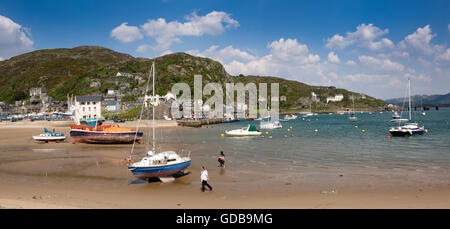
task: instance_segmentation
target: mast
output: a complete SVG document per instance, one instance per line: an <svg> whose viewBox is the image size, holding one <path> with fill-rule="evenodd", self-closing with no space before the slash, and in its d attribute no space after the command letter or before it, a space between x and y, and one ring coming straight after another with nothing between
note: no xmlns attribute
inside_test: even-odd
<svg viewBox="0 0 450 229"><path fill-rule="evenodd" d="M152 149L153 153L156 153L155 136L155 109L156 101L153 101L152 108L152 132L153 130L152 139ZM153 67L152 65L153 71L153 90L152 88L153 94L153 99L151 100L155 100L155 62L153 62Z"/></svg>
<svg viewBox="0 0 450 229"><path fill-rule="evenodd" d="M411 111L412 113L411 108L411 95L410 84L410 80L408 77L408 87L409 103L409 119L411 122Z"/></svg>

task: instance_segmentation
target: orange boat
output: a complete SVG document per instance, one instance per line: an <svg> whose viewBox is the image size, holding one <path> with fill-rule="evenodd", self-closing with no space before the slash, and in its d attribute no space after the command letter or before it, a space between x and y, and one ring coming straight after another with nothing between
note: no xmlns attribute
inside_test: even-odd
<svg viewBox="0 0 450 229"><path fill-rule="evenodd" d="M70 125L71 130L72 129L76 129L87 130L94 131L96 130L101 131L107 128L111 128L112 126L113 125L96 126L80 125Z"/></svg>
<svg viewBox="0 0 450 229"><path fill-rule="evenodd" d="M73 143L103 143L108 144L129 143L133 143L136 138L137 143L138 142L143 139L143 132L139 132L133 131L129 128L122 128L116 124L112 124L114 125L105 126L100 130L98 127L102 127L98 125L96 131L94 126L92 130L87 126L83 129L71 129L70 133L71 139Z"/></svg>

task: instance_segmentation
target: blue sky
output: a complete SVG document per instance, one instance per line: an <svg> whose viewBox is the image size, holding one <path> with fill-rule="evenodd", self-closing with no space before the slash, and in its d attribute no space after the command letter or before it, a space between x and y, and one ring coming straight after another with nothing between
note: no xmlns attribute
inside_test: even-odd
<svg viewBox="0 0 450 229"><path fill-rule="evenodd" d="M316 85L334 85L380 98L403 97L407 78L411 78L415 94L448 93L450 84L450 1L237 1L183 1L179 0L137 1L77 0L43 1L1 0L0 5L0 58L4 59L33 50L55 48L68 48L84 45L98 45L139 57L154 57L173 52L186 52L195 55L213 58L223 63L227 71L232 74L272 75Z"/></svg>

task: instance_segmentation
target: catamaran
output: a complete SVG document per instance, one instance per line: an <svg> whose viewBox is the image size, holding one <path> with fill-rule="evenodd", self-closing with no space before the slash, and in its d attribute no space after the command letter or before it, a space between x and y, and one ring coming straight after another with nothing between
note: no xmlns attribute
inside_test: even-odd
<svg viewBox="0 0 450 229"><path fill-rule="evenodd" d="M152 101L152 129L153 133L152 146L152 150L148 151L146 154L139 162L129 163L128 170L132 172L137 178L144 179L148 179L157 177L164 182L170 182L175 180L174 175L181 172L186 172L185 169L191 165L190 151L187 155L184 151L179 154L173 151L156 152L155 127L155 109L156 101ZM155 65L154 61L152 66L153 80L153 98L155 98ZM134 142L131 151L127 161L131 161L131 156L133 153L135 143ZM148 80L145 94L147 94L149 81L150 81L150 75ZM142 114L142 108L141 113L139 118L138 125L137 129L138 129Z"/></svg>
<svg viewBox="0 0 450 229"><path fill-rule="evenodd" d="M410 90L411 92L410 85L410 79L408 79L408 87L409 107L409 116L408 123L402 126L395 127L391 127L389 131L392 136L410 136L415 135L422 134L426 131L423 125L421 126L420 127L418 123L412 122L412 114L411 103L411 99Z"/></svg>
<svg viewBox="0 0 450 229"><path fill-rule="evenodd" d="M241 129L232 130L228 131L228 129L225 133L229 136L257 136L261 135L261 132L257 130L255 126L253 125L248 125L248 127L240 128Z"/></svg>

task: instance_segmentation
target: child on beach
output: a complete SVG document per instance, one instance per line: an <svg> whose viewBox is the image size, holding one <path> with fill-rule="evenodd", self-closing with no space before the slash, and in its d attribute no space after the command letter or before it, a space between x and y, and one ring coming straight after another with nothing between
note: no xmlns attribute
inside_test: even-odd
<svg viewBox="0 0 450 229"><path fill-rule="evenodd" d="M202 166L201 169L201 177L200 175L202 186L202 192L206 191L205 190L205 186L207 186L209 189L209 191L212 191L212 187L208 184L209 176L208 177L208 172L204 166Z"/></svg>
<svg viewBox="0 0 450 229"><path fill-rule="evenodd" d="M224 151L221 151L219 157L218 156L219 167L221 167L225 168L225 156L223 152Z"/></svg>

